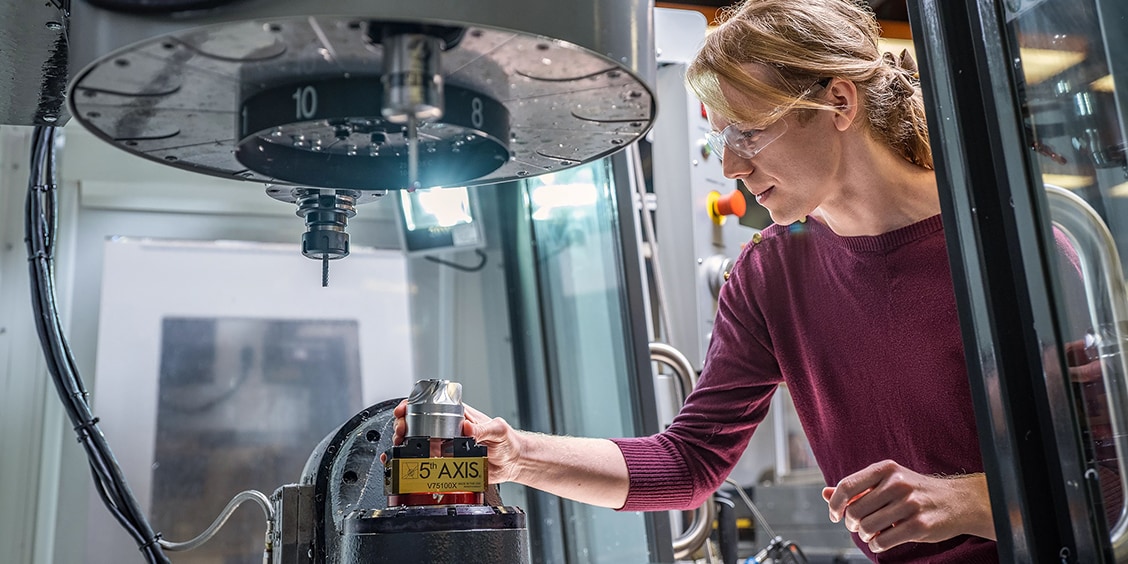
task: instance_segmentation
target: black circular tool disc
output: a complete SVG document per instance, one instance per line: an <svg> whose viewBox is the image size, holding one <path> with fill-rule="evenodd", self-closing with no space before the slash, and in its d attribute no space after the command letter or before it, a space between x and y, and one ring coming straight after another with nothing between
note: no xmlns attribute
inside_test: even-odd
<svg viewBox="0 0 1128 564"><path fill-rule="evenodd" d="M79 26L71 40L86 55L100 53L94 60L75 67L67 101L73 118L98 137L123 150L161 164L226 179L272 184L370 191L404 186L407 154L395 157L396 146L406 149L401 126L383 121L380 78L386 53L376 38L403 23L450 26L451 20L391 16L419 3L343 2L349 14L309 16L300 0L234 0L224 9L191 11L149 27L145 18L106 17L114 26ZM503 28L459 25L464 34L444 38L440 70L450 108L437 123L423 123L419 129L422 185L481 186L559 171L608 156L643 136L652 126L656 108L650 88L639 77L606 56L563 40ZM96 29L131 39L110 51ZM250 5L270 6L271 14L250 18ZM190 4L147 0L170 11ZM321 0L317 12L339 4L334 0ZM354 14L362 4L372 4L371 14ZM272 101L263 90L276 90ZM243 127L243 110L247 111L248 125Z"/></svg>
<svg viewBox="0 0 1128 564"><path fill-rule="evenodd" d="M248 169L284 182L318 187L378 190L409 188L407 126L386 121L381 115L383 88L379 77L332 78L292 82L259 90L242 102L235 158ZM487 95L456 85L444 86L445 110L441 120L417 124L418 180L422 187L461 185L497 170L511 158L505 142L509 137L509 113L505 106Z"/></svg>

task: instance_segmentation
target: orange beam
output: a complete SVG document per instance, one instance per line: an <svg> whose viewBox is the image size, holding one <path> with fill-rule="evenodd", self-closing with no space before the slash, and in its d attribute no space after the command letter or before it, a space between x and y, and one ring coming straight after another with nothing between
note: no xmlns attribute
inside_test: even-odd
<svg viewBox="0 0 1128 564"><path fill-rule="evenodd" d="M657 1L654 6L663 8L689 10L700 12L705 16L707 22L710 26L715 25L717 13L720 8L693 5L674 2Z"/></svg>
<svg viewBox="0 0 1128 564"><path fill-rule="evenodd" d="M881 29L881 36L894 39L904 39L908 40L912 39L910 25L906 22L891 20L879 20L879 24Z"/></svg>

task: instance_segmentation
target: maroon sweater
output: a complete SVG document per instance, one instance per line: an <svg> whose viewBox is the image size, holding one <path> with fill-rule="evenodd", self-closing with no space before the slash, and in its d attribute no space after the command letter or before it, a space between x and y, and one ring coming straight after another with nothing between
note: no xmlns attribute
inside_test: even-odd
<svg viewBox="0 0 1128 564"><path fill-rule="evenodd" d="M777 385L785 381L827 485L883 459L891 459L922 474L965 474L983 471L941 218L937 216L879 236L840 237L816 220L765 229L761 243L746 246L721 294L710 346L698 385L668 429L651 437L615 439L626 459L631 485L624 510L664 510L697 507L722 484L744 451L753 431L765 416ZM998 562L995 543L965 535L939 543L909 543L874 556L854 534L855 543L876 562Z"/></svg>

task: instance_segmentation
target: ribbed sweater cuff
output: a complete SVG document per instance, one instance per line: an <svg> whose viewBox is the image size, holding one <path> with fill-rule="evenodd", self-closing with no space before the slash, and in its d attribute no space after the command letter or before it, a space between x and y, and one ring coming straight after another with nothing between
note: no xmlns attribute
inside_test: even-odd
<svg viewBox="0 0 1128 564"><path fill-rule="evenodd" d="M680 454L670 442L662 440L657 436L639 438L611 439L620 449L626 462L629 475L629 489L626 501L619 511L657 511L688 507L693 497L693 480L689 479L689 470Z"/></svg>

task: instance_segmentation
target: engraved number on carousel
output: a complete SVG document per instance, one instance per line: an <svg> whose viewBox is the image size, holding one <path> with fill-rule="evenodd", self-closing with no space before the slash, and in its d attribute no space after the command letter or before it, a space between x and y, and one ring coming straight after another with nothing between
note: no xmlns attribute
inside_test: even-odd
<svg viewBox="0 0 1128 564"><path fill-rule="evenodd" d="M311 119L317 112L317 107L318 101L316 89L312 86L304 86L296 89L292 96L295 102L295 113L297 119Z"/></svg>
<svg viewBox="0 0 1128 564"><path fill-rule="evenodd" d="M471 104L471 124L476 128L481 128L484 122L483 109L483 103L479 97L473 97Z"/></svg>

